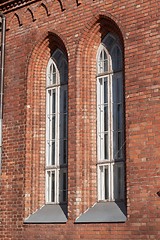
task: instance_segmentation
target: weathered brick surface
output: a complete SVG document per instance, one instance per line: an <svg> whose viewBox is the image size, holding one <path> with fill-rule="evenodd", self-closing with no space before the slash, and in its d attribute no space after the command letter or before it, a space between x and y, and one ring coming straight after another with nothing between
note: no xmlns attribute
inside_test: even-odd
<svg viewBox="0 0 160 240"><path fill-rule="evenodd" d="M53 240L66 239L70 240L81 239L128 239L152 239L156 240L160 239L160 199L156 193L160 190L160 153L159 149L160 141L160 81L159 77L160 67L160 47L159 42L160 32L159 7L158 0L129 1L101 0L67 0L59 1L27 1L7 8L4 4L12 1L5 1L0 6L6 17L7 25L4 94L3 143L3 157L1 181L1 213L0 240ZM110 30L118 33L124 45L124 69L126 141L126 185L127 219L126 223L104 224L74 224L76 217L95 203L96 199L96 84L95 78L96 74L96 54L101 38ZM45 88L46 68L49 57L57 46L68 55L69 71L69 94L68 177L69 181L68 188L68 208L69 218L67 224L23 224L24 219L44 204L44 193L45 181L44 177L45 155Z"/></svg>

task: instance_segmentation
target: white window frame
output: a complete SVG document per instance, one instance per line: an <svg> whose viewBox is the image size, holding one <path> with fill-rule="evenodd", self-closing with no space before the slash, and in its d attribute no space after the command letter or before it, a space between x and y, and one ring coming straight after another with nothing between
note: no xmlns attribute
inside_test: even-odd
<svg viewBox="0 0 160 240"><path fill-rule="evenodd" d="M124 117L123 94L123 79L122 52L118 37L114 36L109 33L103 40L99 47L97 54L97 159L98 157L97 164L98 188L98 201L120 201L124 200ZM113 58L112 51L113 49L120 53L121 59L119 64L116 58L114 59L117 68L113 69ZM113 97L117 96L113 92L117 91L117 86L114 81L120 82L120 102L114 102ZM104 56L105 55L100 53L104 51L107 55L108 63L108 67L104 66L104 59L100 60L100 54ZM108 136L108 144L106 144L105 140L105 136ZM117 153L114 157L114 148L117 149ZM104 118L105 113L107 110L107 116ZM117 156L118 152L121 152L121 155ZM104 169L108 168L108 172ZM108 39L111 40L108 44ZM118 147L121 142L120 148ZM120 112L118 116L118 111ZM118 144L119 139L120 143Z"/></svg>
<svg viewBox="0 0 160 240"><path fill-rule="evenodd" d="M46 175L46 204L55 203L53 204L66 203L67 201L67 114L68 105L67 86L67 80L68 76L66 76L67 70L62 68L61 66L65 66L67 68L67 61L64 55L58 48L53 54L48 63L46 77L47 81L46 88L46 165L45 169ZM53 190L52 183L52 173L54 173L54 188ZM64 128L66 129L65 136L64 135ZM63 184L64 177L62 176L66 176L64 183ZM62 62L66 64L61 65ZM55 75L55 81L53 80ZM54 147L52 146L54 141ZM64 98L64 93L66 97ZM64 154L64 149L66 150ZM64 147L65 143L65 149Z"/></svg>

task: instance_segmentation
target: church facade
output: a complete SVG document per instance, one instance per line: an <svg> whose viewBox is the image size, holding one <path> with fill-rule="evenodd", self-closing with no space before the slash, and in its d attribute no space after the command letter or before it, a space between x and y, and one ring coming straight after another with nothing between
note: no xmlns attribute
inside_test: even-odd
<svg viewBox="0 0 160 240"><path fill-rule="evenodd" d="M1 154L0 195L0 212L1 216L0 225L0 240L54 240L99 239L128 239L151 239L158 240L160 235L160 117L159 113L160 105L160 47L159 42L160 32L159 7L158 0L125 1L119 0L1 0L0 7L1 54L0 115L0 146Z"/></svg>

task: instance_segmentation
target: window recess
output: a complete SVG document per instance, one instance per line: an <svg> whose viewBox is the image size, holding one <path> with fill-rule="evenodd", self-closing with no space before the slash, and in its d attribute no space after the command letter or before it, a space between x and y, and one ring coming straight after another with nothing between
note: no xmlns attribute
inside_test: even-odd
<svg viewBox="0 0 160 240"><path fill-rule="evenodd" d="M124 119L123 96L123 76L122 55L122 51L118 39L110 34L109 33L104 39L100 45L97 55L97 142L98 158L97 163L98 185L98 201L119 201L124 200Z"/></svg>
<svg viewBox="0 0 160 240"><path fill-rule="evenodd" d="M68 109L67 78L67 62L65 57L63 53L58 49L54 53L48 63L47 72L46 100L46 203L62 204L67 202L67 149L68 143L67 134Z"/></svg>

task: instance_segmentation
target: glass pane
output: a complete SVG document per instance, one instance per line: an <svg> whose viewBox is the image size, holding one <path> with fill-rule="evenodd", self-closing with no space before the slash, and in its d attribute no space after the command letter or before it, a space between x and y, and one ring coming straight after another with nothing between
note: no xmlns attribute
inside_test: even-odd
<svg viewBox="0 0 160 240"><path fill-rule="evenodd" d="M46 161L47 166L50 165L50 160L51 146L49 139L47 142L47 163Z"/></svg>
<svg viewBox="0 0 160 240"><path fill-rule="evenodd" d="M107 78L104 78L104 103L108 103L108 85Z"/></svg>
<svg viewBox="0 0 160 240"><path fill-rule="evenodd" d="M100 172L99 170L100 176L99 188L99 192L100 196L99 195L100 200L103 200L103 189L104 191L103 186L103 166L100 166L99 168Z"/></svg>
<svg viewBox="0 0 160 240"><path fill-rule="evenodd" d="M55 141L52 141L52 149L51 154L52 152L51 157L51 165L55 165Z"/></svg>
<svg viewBox="0 0 160 240"><path fill-rule="evenodd" d="M60 83L64 83L64 61L62 59L62 61L59 68L60 70Z"/></svg>
<svg viewBox="0 0 160 240"><path fill-rule="evenodd" d="M51 188L50 184L51 186L50 179L50 172L47 172L47 188L48 186L47 191L47 201L50 202L50 191Z"/></svg>
<svg viewBox="0 0 160 240"><path fill-rule="evenodd" d="M115 164L114 167L114 196L115 200L122 200L124 197L124 178L123 163L119 164Z"/></svg>
<svg viewBox="0 0 160 240"><path fill-rule="evenodd" d="M52 114L55 113L56 105L56 94L54 89L52 92Z"/></svg>
<svg viewBox="0 0 160 240"><path fill-rule="evenodd" d="M47 99L48 97L47 101L48 99L47 103L49 110L48 108L49 111L47 113L49 118L50 116L49 117L50 112L51 100L51 94L52 94L51 90L47 90Z"/></svg>
<svg viewBox="0 0 160 240"><path fill-rule="evenodd" d="M122 143L123 145L122 140L122 132L118 132L118 158L121 158L122 156L122 147L123 149Z"/></svg>
<svg viewBox="0 0 160 240"><path fill-rule="evenodd" d="M104 135L104 159L108 159L108 135L106 132Z"/></svg>
<svg viewBox="0 0 160 240"><path fill-rule="evenodd" d="M51 80L50 84L55 84L56 82L56 69L53 63L50 67L50 80Z"/></svg>
<svg viewBox="0 0 160 240"><path fill-rule="evenodd" d="M104 59L104 50L102 50L99 57L99 61L97 62L99 62L99 66L98 73L103 73L104 71L104 67L107 68L106 59Z"/></svg>
<svg viewBox="0 0 160 240"><path fill-rule="evenodd" d="M49 76L49 80L48 84L51 85L52 83L52 78L53 74L52 76L53 70L53 64L51 64L50 67L49 72L49 74L48 78Z"/></svg>
<svg viewBox="0 0 160 240"><path fill-rule="evenodd" d="M113 131L113 159L117 159L118 150L118 146L117 145L118 140L117 137L118 139L117 132L118 131Z"/></svg>
<svg viewBox="0 0 160 240"><path fill-rule="evenodd" d="M63 202L66 202L67 200L67 178L66 173L63 173Z"/></svg>
<svg viewBox="0 0 160 240"><path fill-rule="evenodd" d="M117 46L117 69L122 69L122 55L121 51Z"/></svg>
<svg viewBox="0 0 160 240"><path fill-rule="evenodd" d="M66 113L67 111L67 92L68 91L64 90L64 94L63 107L63 112Z"/></svg>
<svg viewBox="0 0 160 240"><path fill-rule="evenodd" d="M66 164L67 162L67 140L64 140L63 143L63 163Z"/></svg>
<svg viewBox="0 0 160 240"><path fill-rule="evenodd" d="M105 38L104 42L107 48L107 49L111 49L112 46L115 40L110 34L106 37L108 38Z"/></svg>
<svg viewBox="0 0 160 240"><path fill-rule="evenodd" d="M117 80L115 79L115 75L114 73L112 80L112 95L113 101L112 99L113 103L117 103Z"/></svg>
<svg viewBox="0 0 160 240"><path fill-rule="evenodd" d="M56 69L53 63L53 84L57 83L56 82Z"/></svg>
<svg viewBox="0 0 160 240"><path fill-rule="evenodd" d="M60 67L60 82L63 83L67 83L68 77L68 71L67 64L65 60L62 60Z"/></svg>
<svg viewBox="0 0 160 240"><path fill-rule="evenodd" d="M104 50L104 67L103 71L106 72L108 71L108 61L106 52Z"/></svg>
<svg viewBox="0 0 160 240"><path fill-rule="evenodd" d="M123 105L119 104L117 106L117 128L118 130L122 130L122 124L123 120L122 111L122 106Z"/></svg>
<svg viewBox="0 0 160 240"><path fill-rule="evenodd" d="M99 62L100 61L104 60L103 59L103 55L101 50Z"/></svg>
<svg viewBox="0 0 160 240"><path fill-rule="evenodd" d="M106 106L104 106L104 131L108 131L108 105Z"/></svg>
<svg viewBox="0 0 160 240"><path fill-rule="evenodd" d="M122 69L122 54L118 46L115 46L112 51L112 67L114 71L116 71Z"/></svg>
<svg viewBox="0 0 160 240"><path fill-rule="evenodd" d="M114 47L114 49L112 51L112 68L114 71L117 70L117 54L116 47Z"/></svg>
<svg viewBox="0 0 160 240"><path fill-rule="evenodd" d="M109 197L109 179L108 166L105 166L105 171L104 176L105 180L104 178L105 188L105 199L108 199Z"/></svg>
<svg viewBox="0 0 160 240"><path fill-rule="evenodd" d="M116 80L117 84L117 101L118 103L122 103L122 99L123 101L122 97L123 93L122 88L122 83L123 85L122 80L121 78L117 78L117 82Z"/></svg>
<svg viewBox="0 0 160 240"><path fill-rule="evenodd" d="M67 116L68 115L64 114L63 125L63 137L66 138L67 138Z"/></svg>
<svg viewBox="0 0 160 240"><path fill-rule="evenodd" d="M55 202L55 172L52 172L51 183L51 202Z"/></svg>
<svg viewBox="0 0 160 240"><path fill-rule="evenodd" d="M55 115L53 115L52 118L52 135L51 139L54 140L55 138Z"/></svg>

